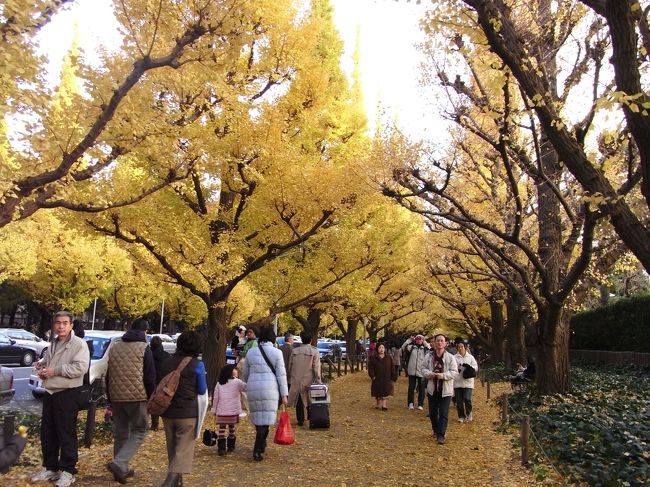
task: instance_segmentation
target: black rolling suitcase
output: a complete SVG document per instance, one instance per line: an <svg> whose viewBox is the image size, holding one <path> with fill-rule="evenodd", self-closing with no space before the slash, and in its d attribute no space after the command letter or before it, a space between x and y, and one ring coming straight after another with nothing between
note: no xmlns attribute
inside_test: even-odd
<svg viewBox="0 0 650 487"><path fill-rule="evenodd" d="M314 384L307 387L308 397L308 417L310 429L326 429L330 427L330 411L329 413L330 395L327 385L323 384Z"/></svg>
<svg viewBox="0 0 650 487"><path fill-rule="evenodd" d="M308 406L308 411L309 429L328 429L330 426L330 421L329 404L312 404Z"/></svg>

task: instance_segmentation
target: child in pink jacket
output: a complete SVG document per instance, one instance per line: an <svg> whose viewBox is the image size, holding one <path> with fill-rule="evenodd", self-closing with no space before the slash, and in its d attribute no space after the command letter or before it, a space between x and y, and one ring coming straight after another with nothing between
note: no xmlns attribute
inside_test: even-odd
<svg viewBox="0 0 650 487"><path fill-rule="evenodd" d="M230 364L225 366L221 369L218 382L214 390L212 412L216 417L216 421L218 425L217 440L218 455L222 456L226 454L226 451L232 452L235 448L236 436L236 425L239 421L239 416L242 411L241 404L241 399L244 395L246 390L246 383L238 378L238 372L234 365ZM225 435L226 426L228 429L228 435L226 439Z"/></svg>

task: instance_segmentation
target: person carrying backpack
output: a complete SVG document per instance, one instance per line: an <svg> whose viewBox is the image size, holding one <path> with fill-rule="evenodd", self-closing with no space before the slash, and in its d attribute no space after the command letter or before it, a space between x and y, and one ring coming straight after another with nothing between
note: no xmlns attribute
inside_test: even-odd
<svg viewBox="0 0 650 487"><path fill-rule="evenodd" d="M156 375L154 359L146 340L146 330L150 327L146 320L141 319L135 321L130 329L122 336L121 340L116 340L109 350L106 379L108 398L112 405L114 445L112 459L106 466L117 482L124 484L135 474L129 467L130 462L144 441L147 427L147 402L156 387Z"/></svg>
<svg viewBox="0 0 650 487"><path fill-rule="evenodd" d="M174 487L182 485L182 475L192 471L195 440L197 435L198 407L198 396L207 393L206 375L204 364L197 358L201 351L201 338L194 330L181 333L177 341L176 353L164 361L161 367L161 376L164 377L176 370L185 358L189 358L188 364L180 369L180 378L169 407L161 415L163 419L169 463L167 476L161 487Z"/></svg>

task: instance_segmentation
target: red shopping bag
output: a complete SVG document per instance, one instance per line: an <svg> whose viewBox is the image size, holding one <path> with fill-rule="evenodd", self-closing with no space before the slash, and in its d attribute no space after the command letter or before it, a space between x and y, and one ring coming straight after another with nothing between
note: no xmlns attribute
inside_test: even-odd
<svg viewBox="0 0 650 487"><path fill-rule="evenodd" d="M295 441L295 436L290 424L289 414L286 410L282 410L280 414L280 418L275 434L274 439L274 443L281 445L292 445Z"/></svg>

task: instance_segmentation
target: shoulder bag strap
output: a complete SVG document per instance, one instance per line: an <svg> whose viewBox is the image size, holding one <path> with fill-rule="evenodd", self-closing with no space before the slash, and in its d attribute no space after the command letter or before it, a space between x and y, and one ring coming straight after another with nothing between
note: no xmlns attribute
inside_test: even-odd
<svg viewBox="0 0 650 487"><path fill-rule="evenodd" d="M276 373L275 369L270 362L261 344L259 344L258 347L262 355L262 356L269 367L276 378L276 382L278 386L278 390L281 396L281 392L279 380Z"/></svg>
<svg viewBox="0 0 650 487"><path fill-rule="evenodd" d="M260 343L258 346L263 357L263 358L273 373L275 376L276 374L276 373L275 369L270 362Z"/></svg>
<svg viewBox="0 0 650 487"><path fill-rule="evenodd" d="M192 357L187 356L183 358L179 364L176 369L180 374L189 363L191 361Z"/></svg>

